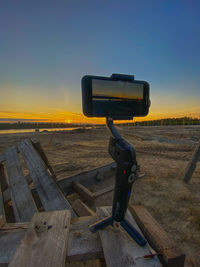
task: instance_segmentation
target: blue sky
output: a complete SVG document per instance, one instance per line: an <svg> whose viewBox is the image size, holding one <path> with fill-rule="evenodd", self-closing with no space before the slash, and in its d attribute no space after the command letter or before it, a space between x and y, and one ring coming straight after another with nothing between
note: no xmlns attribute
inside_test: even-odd
<svg viewBox="0 0 200 267"><path fill-rule="evenodd" d="M90 74L109 76L113 73L121 73L134 74L136 79L146 80L150 83L152 104L151 111L154 115L179 114L200 114L200 2L191 0L184 1L172 0L167 1L161 0L103 1L67 1L41 1L22 1L9 0L0 2L0 91L1 95L0 102L0 117L5 117L4 114L38 112L42 114L64 110L72 112L81 112L81 99L80 80L83 75Z"/></svg>

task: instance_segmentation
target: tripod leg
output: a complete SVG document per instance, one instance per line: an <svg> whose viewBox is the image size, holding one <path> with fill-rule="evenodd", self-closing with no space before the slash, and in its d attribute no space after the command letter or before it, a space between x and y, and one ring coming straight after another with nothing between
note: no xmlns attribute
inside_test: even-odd
<svg viewBox="0 0 200 267"><path fill-rule="evenodd" d="M124 220L120 222L120 224L127 232L136 242L137 244L141 246L145 246L147 242L134 227L129 223L125 220Z"/></svg>
<svg viewBox="0 0 200 267"><path fill-rule="evenodd" d="M101 230L108 226L113 224L113 217L111 216L109 216L95 223L90 225L89 228L92 233L94 233L98 231L99 230Z"/></svg>

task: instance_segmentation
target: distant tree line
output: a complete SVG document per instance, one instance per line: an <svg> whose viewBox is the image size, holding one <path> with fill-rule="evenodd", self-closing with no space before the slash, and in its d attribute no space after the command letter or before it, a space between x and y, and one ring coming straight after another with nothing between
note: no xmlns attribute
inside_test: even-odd
<svg viewBox="0 0 200 267"><path fill-rule="evenodd" d="M58 123L40 122L18 122L16 123L0 123L0 130L15 129L34 129L57 128L68 128L80 126L81 125L76 124L62 123ZM84 126L86 126L85 124Z"/></svg>
<svg viewBox="0 0 200 267"><path fill-rule="evenodd" d="M91 126L91 124L82 124L64 123L36 122L18 122L16 123L0 123L0 130L15 129L31 129L60 128L66 128L81 127L79 126L86 127ZM123 124L121 125L138 126L155 126L176 125L200 125L200 119L198 118L184 117L180 118L171 118L147 121L133 122Z"/></svg>
<svg viewBox="0 0 200 267"><path fill-rule="evenodd" d="M145 121L138 122L134 122L133 125L146 126L157 126L174 125L200 125L200 119L196 118L187 117L184 117L180 118L171 118L155 120Z"/></svg>

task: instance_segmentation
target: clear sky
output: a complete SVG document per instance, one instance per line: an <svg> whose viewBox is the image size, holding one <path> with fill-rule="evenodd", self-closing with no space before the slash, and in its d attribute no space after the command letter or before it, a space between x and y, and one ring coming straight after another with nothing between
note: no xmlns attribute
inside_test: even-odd
<svg viewBox="0 0 200 267"><path fill-rule="evenodd" d="M0 2L0 120L8 118L20 119L24 118L29 119L57 121L69 121L83 116L73 114L82 112L80 81L82 76L86 74L109 76L113 73L135 74L135 78L148 81L151 87L151 99L152 103L149 118L154 118L185 115L200 116L200 0L195 0L99 0L53 0L31 0L7 0Z"/></svg>

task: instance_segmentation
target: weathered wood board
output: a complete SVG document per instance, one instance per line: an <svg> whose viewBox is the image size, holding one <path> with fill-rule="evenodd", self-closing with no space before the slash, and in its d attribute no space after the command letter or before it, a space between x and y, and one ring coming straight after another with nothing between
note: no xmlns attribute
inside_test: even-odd
<svg viewBox="0 0 200 267"><path fill-rule="evenodd" d="M103 252L100 239L98 233L92 234L89 229L89 225L95 222L97 217L91 216L88 217L74 218L71 222L68 247L67 261L84 261L92 259L103 258Z"/></svg>
<svg viewBox="0 0 200 267"><path fill-rule="evenodd" d="M47 170L46 167L33 148L27 140L22 142L18 145L19 150L22 154L26 165L29 170L30 175L32 179L41 201L46 211L68 209L71 211L72 217L75 217L76 215L73 210L70 204L65 197L62 192L58 185L56 183L54 179Z"/></svg>
<svg viewBox="0 0 200 267"><path fill-rule="evenodd" d="M77 199L77 201L76 199L72 205L72 209L73 208L77 215L81 217L82 216L96 216L96 213L92 210L85 204L79 199Z"/></svg>
<svg viewBox="0 0 200 267"><path fill-rule="evenodd" d="M58 210L60 211L47 212L35 213L27 231L24 237L21 241L20 244L16 250L14 255L10 262L9 266L12 267L16 266L17 267L33 267L37 266L48 267L53 267L55 266L60 267L64 267L66 262L67 250L68 239L71 215L69 210Z"/></svg>
<svg viewBox="0 0 200 267"><path fill-rule="evenodd" d="M105 188L94 193L95 198L96 198L110 192L114 190L114 185L110 185L112 186L109 186Z"/></svg>
<svg viewBox="0 0 200 267"><path fill-rule="evenodd" d="M13 256L15 251L23 238L25 234L26 230L22 229L18 229L10 231L1 230L0 233L0 264L8 264Z"/></svg>
<svg viewBox="0 0 200 267"><path fill-rule="evenodd" d="M34 201L31 193L23 173L18 155L18 153L16 147L10 147L5 153L6 160L5 163L6 168L8 177L9 186L11 194L11 198L14 212L15 218L17 222L24 221L22 222L29 221L30 221L34 213L37 212L37 208Z"/></svg>
<svg viewBox="0 0 200 267"><path fill-rule="evenodd" d="M26 223L22 222L17 222L19 223L6 223L0 228L0 232L3 231L10 231L18 229L26 229L28 228L28 224L30 223L26 222L28 223L24 222Z"/></svg>
<svg viewBox="0 0 200 267"><path fill-rule="evenodd" d="M40 156L43 161L48 169L49 169L50 172L54 178L56 177L52 167L42 147L40 143L40 141L39 143L36 139L32 138L31 139L31 143Z"/></svg>
<svg viewBox="0 0 200 267"><path fill-rule="evenodd" d="M196 167L197 162L200 158L200 141L196 148L194 152L193 153L192 158L188 164L184 175L183 180L185 183L189 183L190 180Z"/></svg>
<svg viewBox="0 0 200 267"><path fill-rule="evenodd" d="M170 267L173 266L177 266L182 267L184 266L185 256L177 247L172 239L170 239L166 232L143 206L135 206L131 205L130 204L129 209L137 223L152 247L159 253L163 255L162 260L163 264Z"/></svg>
<svg viewBox="0 0 200 267"><path fill-rule="evenodd" d="M82 198L91 204L94 204L95 198L94 193L93 193L84 186L78 182L73 182L73 187L74 191L78 193Z"/></svg>
<svg viewBox="0 0 200 267"><path fill-rule="evenodd" d="M106 179L113 177L115 172L116 166L115 162L108 164L101 167L96 168L89 171L83 172L76 175L71 176L58 181L59 185L64 189L66 193L69 193L72 189L72 183L75 182L80 182L85 186L91 185L92 184L96 182L97 184L97 180L100 181L100 180L103 181Z"/></svg>
<svg viewBox="0 0 200 267"><path fill-rule="evenodd" d="M71 220L70 231L69 236L68 247L67 260L68 262L81 261L86 261L92 259L103 258L103 252L99 235L98 233L92 234L89 230L89 225L93 223L97 220L95 216L86 216L79 218L77 217ZM21 240L23 239L29 224L21 223L6 223L0 230L0 267L2 263L8 264L13 256L15 251L19 245Z"/></svg>
<svg viewBox="0 0 200 267"><path fill-rule="evenodd" d="M97 182L95 177L99 175L103 176L102 177L102 180L108 179L113 177L115 170L115 163L113 163L95 169L89 170L91 171L81 173L76 175L65 178L61 180L57 180L57 184L64 190L64 192L68 194L69 193L72 191L72 183L75 181L81 181L84 186L87 186ZM4 202L6 202L10 200L9 189L9 188L3 192L4 198ZM29 184L33 180L29 177L31 176L29 175L26 178ZM32 189L33 190L35 190L35 186L33 184Z"/></svg>
<svg viewBox="0 0 200 267"><path fill-rule="evenodd" d="M125 231L121 226L118 231L114 230L113 227L109 226L103 230L99 231L103 249L104 253L105 260L108 267L114 267L119 266L128 267L132 266L137 267L135 266L142 267L155 267L162 266L156 255L154 258L147 260L143 258L144 255L151 254L150 248L147 243L144 247L140 247ZM97 207L97 215L99 219L101 219L111 214L111 207ZM129 211L127 211L126 220L130 223L142 234L140 230L134 220Z"/></svg>

